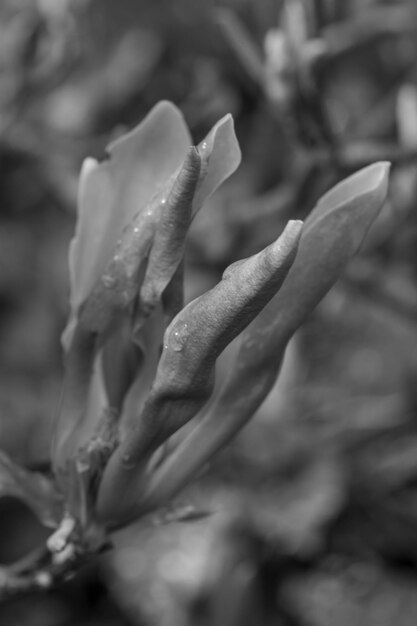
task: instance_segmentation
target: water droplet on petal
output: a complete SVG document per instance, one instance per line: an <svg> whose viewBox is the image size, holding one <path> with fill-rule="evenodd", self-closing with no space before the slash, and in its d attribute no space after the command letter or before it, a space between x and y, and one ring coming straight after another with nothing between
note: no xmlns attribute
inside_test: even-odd
<svg viewBox="0 0 417 626"><path fill-rule="evenodd" d="M133 468L135 465L134 459L131 458L133 457L129 454L125 454L122 459L122 463L125 468Z"/></svg>
<svg viewBox="0 0 417 626"><path fill-rule="evenodd" d="M105 274L102 278L103 285L107 288L109 288L109 289L115 286L116 282L116 279L113 277L109 275Z"/></svg>
<svg viewBox="0 0 417 626"><path fill-rule="evenodd" d="M178 326L171 336L170 345L174 351L178 352L182 351L184 347L189 334L188 331L188 325L185 323L180 326Z"/></svg>

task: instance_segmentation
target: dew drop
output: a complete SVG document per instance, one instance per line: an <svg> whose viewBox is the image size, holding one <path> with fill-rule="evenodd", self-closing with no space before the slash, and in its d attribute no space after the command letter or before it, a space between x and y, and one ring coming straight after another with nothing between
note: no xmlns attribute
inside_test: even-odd
<svg viewBox="0 0 417 626"><path fill-rule="evenodd" d="M102 280L104 286L109 289L115 286L116 282L115 278L111 276L106 274L107 275L103 275Z"/></svg>
<svg viewBox="0 0 417 626"><path fill-rule="evenodd" d="M130 469L135 467L135 463L133 458L132 458L131 454L127 453L128 454L123 455L122 459L122 463L125 468Z"/></svg>
<svg viewBox="0 0 417 626"><path fill-rule="evenodd" d="M184 323L176 329L173 333L171 337L170 346L176 352L182 351L185 345L186 341L188 337L188 324Z"/></svg>

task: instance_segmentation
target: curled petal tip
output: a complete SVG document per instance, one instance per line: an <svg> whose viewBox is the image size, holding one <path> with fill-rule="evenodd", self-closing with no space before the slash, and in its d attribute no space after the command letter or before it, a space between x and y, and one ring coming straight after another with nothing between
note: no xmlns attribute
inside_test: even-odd
<svg viewBox="0 0 417 626"><path fill-rule="evenodd" d="M204 139L198 146L198 151L202 160L202 164L200 180L194 201L194 212L198 211L204 202L221 184L225 180L236 170L240 163L241 159L241 153L234 129L234 121L232 115L229 113L219 120Z"/></svg>
<svg viewBox="0 0 417 626"><path fill-rule="evenodd" d="M304 223L302 220L290 220L286 225L281 235L276 242L279 242L284 252L298 244L302 231Z"/></svg>
<svg viewBox="0 0 417 626"><path fill-rule="evenodd" d="M80 185L82 185L83 179L88 176L91 172L92 171L98 167L98 161L92 157L88 157L84 159L84 160L81 167L80 178Z"/></svg>
<svg viewBox="0 0 417 626"><path fill-rule="evenodd" d="M298 220L289 220L285 228L285 230L289 229L289 227L292 231L294 229L298 229L302 228L303 224L303 220L296 219Z"/></svg>
<svg viewBox="0 0 417 626"><path fill-rule="evenodd" d="M282 273L287 273L295 258L300 240L302 231L303 223L301 220L290 220L287 224L278 239L265 249L266 257L271 265Z"/></svg>

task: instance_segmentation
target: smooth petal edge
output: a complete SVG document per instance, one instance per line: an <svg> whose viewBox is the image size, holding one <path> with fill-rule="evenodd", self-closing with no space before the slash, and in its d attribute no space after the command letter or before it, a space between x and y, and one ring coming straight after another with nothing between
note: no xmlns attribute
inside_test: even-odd
<svg viewBox="0 0 417 626"><path fill-rule="evenodd" d="M63 345L67 348L72 336L76 311L88 295L99 276L95 270L100 253L100 246L106 244L106 232L114 219L114 210L116 187L114 179L117 174L120 159L129 154L135 141L149 143L149 135L154 127L159 129L164 126L172 129L170 144L178 144L179 153L191 144L191 137L182 112L171 102L162 100L153 107L138 125L109 144L106 149L109 159L99 162L92 158L86 158L82 164L77 197L77 221L74 235L70 243L69 258L70 302L70 321L64 332ZM125 222L123 210L121 212L119 222ZM155 185L155 193L163 180ZM177 164L171 168L173 174ZM115 243L117 239L118 232L115 236Z"/></svg>
<svg viewBox="0 0 417 626"><path fill-rule="evenodd" d="M179 124L178 128L182 127L181 130L185 132L189 146L192 142L191 137L183 114L179 108L173 103L167 100L161 100L152 107L152 108L138 124L121 136L110 142L106 148L106 152L111 155L118 151L122 147L125 142L132 139L152 122L154 118L159 118L157 117L164 113L172 116L172 121Z"/></svg>
<svg viewBox="0 0 417 626"><path fill-rule="evenodd" d="M70 301L71 307L75 307L77 302L77 297L76 293L77 285L81 279L81 266L77 265L80 255L80 248L82 245L81 238L83 230L85 230L85 222L88 217L82 209L89 179L92 177L99 167L98 161L88 156L83 162L81 168L77 196L77 219L74 233L69 246L69 267L70 289Z"/></svg>
<svg viewBox="0 0 417 626"><path fill-rule="evenodd" d="M207 158L207 168L204 176L194 198L194 212L198 211L206 200L215 192L222 183L234 173L240 164L241 160L241 150L235 132L233 116L229 112L217 122L202 141L198 144L198 149L203 161Z"/></svg>
<svg viewBox="0 0 417 626"><path fill-rule="evenodd" d="M381 195L386 195L388 187L389 173L391 165L389 162L382 161L370 165L359 170L335 185L321 197L307 219L306 224L306 229L310 227L314 221L320 219L326 215L331 211L335 211L350 203L356 198L375 191L379 189Z"/></svg>
<svg viewBox="0 0 417 626"><path fill-rule="evenodd" d="M236 424L227 424L222 427L218 412L223 399L225 403L222 409L229 408L231 415L235 414L227 390L224 396L220 393L202 414L203 419L173 453L151 478L142 497L144 510L152 509L173 496L188 482L192 480L194 473L231 439L233 427L237 430L242 427L249 417L247 414L245 420L235 416ZM376 171L373 183L362 191L344 198L327 208L323 214L319 214L316 220L310 220L310 231L314 232L318 223L330 217L334 225L345 223L349 215L340 213L340 209L359 202L367 196L371 196L375 191L379 192L374 199L375 211L372 211L370 222L375 218L385 199L388 188L389 163L382 162L365 168L352 176L362 179L368 175L370 169ZM297 273L297 260L284 282L282 292L277 294L278 301L284 306L288 295L296 297L301 284L288 288L292 278L291 273ZM281 358L285 351L286 344L296 327L292 327L288 332L282 332ZM346 244L348 248L353 248L340 265L344 266L357 250L357 246ZM325 201L339 197L333 188L323 197ZM320 289L319 301L331 286L337 277L333 277L330 285ZM336 185L336 192L340 192L351 177ZM298 315L297 327L302 323L307 315L305 311ZM271 386L272 379L263 382L266 392ZM321 199L316 210L324 205ZM308 239L308 232L306 228L303 235ZM318 302L313 302L313 309ZM366 236L367 224L364 228ZM300 249L301 255L298 264L303 256Z"/></svg>

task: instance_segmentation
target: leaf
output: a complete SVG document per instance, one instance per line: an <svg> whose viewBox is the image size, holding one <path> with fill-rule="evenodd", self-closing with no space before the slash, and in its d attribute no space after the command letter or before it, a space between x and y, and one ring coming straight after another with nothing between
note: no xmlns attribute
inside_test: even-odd
<svg viewBox="0 0 417 626"><path fill-rule="evenodd" d="M223 275L223 280L210 291L193 301L175 317L165 334L163 352L152 388L137 425L116 451L106 468L99 494L99 508L105 517L114 516L114 497L118 497L118 516L131 516L132 494L136 493L134 484L140 475L143 462L163 441L193 417L210 396L213 386L213 370L216 359L229 342L256 316L279 288L294 259L301 231L302 222L290 222L280 238L258 254L230 266ZM119 496L122 488L126 494L123 504Z"/></svg>
<svg viewBox="0 0 417 626"><path fill-rule="evenodd" d="M28 506L45 526L54 528L58 526L62 517L63 510L62 505L62 500L52 481L42 474L37 472L31 472L15 463L5 452L0 450L0 498L5 496L16 497Z"/></svg>
<svg viewBox="0 0 417 626"><path fill-rule="evenodd" d="M221 389L201 417L201 421L191 433L156 472L149 482L143 499L150 507L171 498L221 447L227 444L255 413L271 389L278 374L288 340L338 278L349 260L358 250L372 222L382 207L387 194L389 163L379 163L363 169L336 186L321 199L306 221L296 258L277 294L240 336L235 366Z"/></svg>

